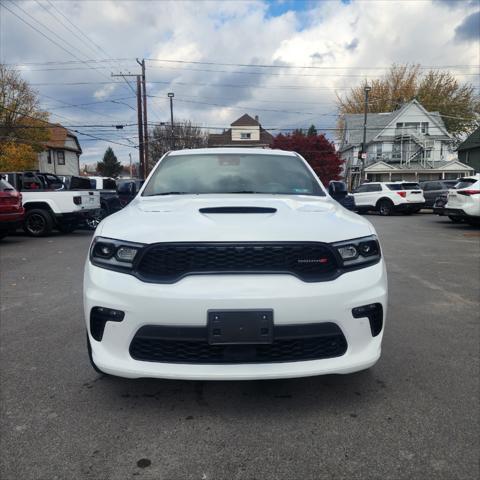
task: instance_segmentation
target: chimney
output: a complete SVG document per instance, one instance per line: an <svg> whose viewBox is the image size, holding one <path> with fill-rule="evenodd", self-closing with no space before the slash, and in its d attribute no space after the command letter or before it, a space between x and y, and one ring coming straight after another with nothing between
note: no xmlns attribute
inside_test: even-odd
<svg viewBox="0 0 480 480"><path fill-rule="evenodd" d="M255 122L256 120L259 124L259 119L258 115L255 115Z"/></svg>

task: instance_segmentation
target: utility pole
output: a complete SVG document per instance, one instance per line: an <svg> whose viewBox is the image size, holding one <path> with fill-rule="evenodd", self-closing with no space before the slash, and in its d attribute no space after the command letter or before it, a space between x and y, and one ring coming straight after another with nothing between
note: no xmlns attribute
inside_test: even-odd
<svg viewBox="0 0 480 480"><path fill-rule="evenodd" d="M137 77L137 107L138 125L139 147L139 156L140 160L139 171L139 178L144 179L145 166L144 145L144 134L142 114L142 109L141 86L141 77L139 74Z"/></svg>
<svg viewBox="0 0 480 480"><path fill-rule="evenodd" d="M174 129L173 110L173 103L174 93L170 92L167 94L170 100L170 104L171 122L171 149L174 150L175 148L175 140Z"/></svg>
<svg viewBox="0 0 480 480"><path fill-rule="evenodd" d="M149 156L148 128L147 113L147 100L146 85L145 62L145 58L140 62L137 58L136 60L137 62L142 68L143 104L143 129L144 147L144 151L143 178L146 178L148 176L148 172L149 164L148 166Z"/></svg>
<svg viewBox="0 0 480 480"><path fill-rule="evenodd" d="M145 146L144 131L143 123L142 104L142 85L141 79L142 75L132 74L121 74L111 74L112 77L121 77L125 79L125 77L136 77L137 83L136 95L137 97L137 113L139 145L139 177L144 180L145 167L144 144Z"/></svg>
<svg viewBox="0 0 480 480"><path fill-rule="evenodd" d="M369 92L371 91L371 87L365 84L364 91L365 95L364 114L363 136L363 140L361 150L359 157L360 161L360 177L359 181L361 181L363 177L363 172L365 164L365 160L367 159L367 150L366 133L367 129L368 107L368 100Z"/></svg>

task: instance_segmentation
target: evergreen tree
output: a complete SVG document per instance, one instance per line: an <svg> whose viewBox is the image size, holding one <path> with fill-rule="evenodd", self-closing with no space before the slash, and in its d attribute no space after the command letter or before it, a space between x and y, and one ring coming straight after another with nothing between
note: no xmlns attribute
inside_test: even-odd
<svg viewBox="0 0 480 480"><path fill-rule="evenodd" d="M309 128L307 132L307 136L315 136L317 135L317 131L316 127L312 124Z"/></svg>
<svg viewBox="0 0 480 480"><path fill-rule="evenodd" d="M108 147L103 157L102 162L98 162L97 166L97 170L101 176L112 177L116 178L122 171L122 164L118 160L113 151L111 147Z"/></svg>

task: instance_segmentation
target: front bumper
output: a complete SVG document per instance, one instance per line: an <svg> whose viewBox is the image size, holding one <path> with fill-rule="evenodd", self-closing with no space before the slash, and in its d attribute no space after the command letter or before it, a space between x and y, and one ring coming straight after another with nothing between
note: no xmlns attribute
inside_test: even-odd
<svg viewBox="0 0 480 480"><path fill-rule="evenodd" d="M24 218L24 212L23 207L20 212L10 213L4 213L0 214L0 231L4 232L6 231L11 232L9 231L14 231L18 228L20 228L23 222Z"/></svg>
<svg viewBox="0 0 480 480"><path fill-rule="evenodd" d="M387 277L383 260L376 265L344 274L330 282L306 283L291 275L211 275L186 277L174 284L157 284L145 283L132 276L96 267L87 260L84 279L84 313L88 331L91 308L99 306L126 312L123 321L106 323L101 341L96 341L89 332L93 360L99 369L110 374L129 378L148 377L195 380L237 380L287 378L339 373L350 373L372 367L380 357L383 332L373 338L368 318L352 318L352 308L374 303L382 304L385 320L387 300ZM173 326L207 326L207 310L226 310L231 309L273 309L274 326L333 322L341 329L347 342L347 350L342 356L317 360L271 363L205 364L161 363L136 360L130 356L129 347L137 331L146 325Z"/></svg>

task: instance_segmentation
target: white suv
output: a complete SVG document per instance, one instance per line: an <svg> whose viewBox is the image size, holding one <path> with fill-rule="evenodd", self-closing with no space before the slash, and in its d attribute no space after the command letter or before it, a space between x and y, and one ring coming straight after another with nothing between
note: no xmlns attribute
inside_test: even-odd
<svg viewBox="0 0 480 480"><path fill-rule="evenodd" d="M452 221L459 221L464 220L468 223L472 224L476 224L480 223L480 174L469 177L460 178L454 189L450 189L448 193L447 202L443 211L442 215L448 215Z"/></svg>
<svg viewBox="0 0 480 480"><path fill-rule="evenodd" d="M384 183L378 182L371 182L360 185L353 193L355 200L355 204L359 212L363 211L376 210L382 215L386 216L392 214L396 211L406 213L416 213L424 207L425 203L425 199L422 191L418 183L400 181L402 182L388 182Z"/></svg>
<svg viewBox="0 0 480 480"><path fill-rule="evenodd" d="M123 210L104 219L95 232L86 264L84 279L84 309L90 360L97 371L130 378L147 377L205 380L282 378L353 372L371 367L380 357L387 303L387 279L385 265L375 230L368 221L344 208L329 196L309 165L297 153L275 150L228 148L171 151L161 159L134 200Z"/></svg>

